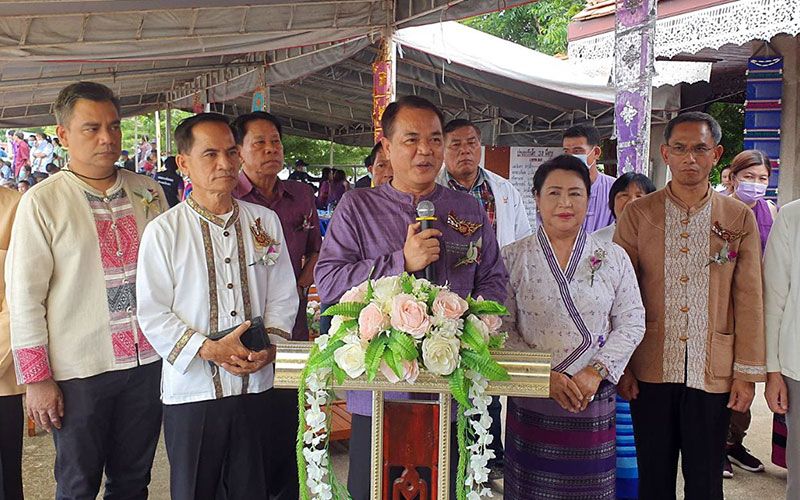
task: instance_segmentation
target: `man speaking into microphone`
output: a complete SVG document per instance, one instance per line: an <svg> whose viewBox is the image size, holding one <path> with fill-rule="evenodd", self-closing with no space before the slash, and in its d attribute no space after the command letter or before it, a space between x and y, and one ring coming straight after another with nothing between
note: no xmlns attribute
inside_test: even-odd
<svg viewBox="0 0 800 500"><path fill-rule="evenodd" d="M435 180L443 161L443 114L434 104L420 97L406 96L389 105L382 116L381 123L385 135L382 141L384 153L392 164L394 176L391 182L375 188L349 191L342 197L323 241L314 276L322 303L336 303L346 291L370 278L400 275L405 271L420 277L426 276L425 268L436 284L448 284L452 291L465 298L469 295L502 302L506 295L507 273L500 256L494 231L485 212L473 196L438 186ZM353 414L348 482L348 488L354 500L369 500L371 437L371 393L350 391L347 398L348 410ZM387 393L385 399L409 399L409 394ZM426 201L433 205L433 214L426 208ZM451 472L451 489L456 476Z"/></svg>

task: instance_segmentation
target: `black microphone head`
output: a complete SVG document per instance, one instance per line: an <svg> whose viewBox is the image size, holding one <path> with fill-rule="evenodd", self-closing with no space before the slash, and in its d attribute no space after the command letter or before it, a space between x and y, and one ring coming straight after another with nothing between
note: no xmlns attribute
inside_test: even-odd
<svg viewBox="0 0 800 500"><path fill-rule="evenodd" d="M427 200L422 200L424 201L419 202L416 208L417 216L421 218L424 217L433 217L435 214L435 207L432 202Z"/></svg>

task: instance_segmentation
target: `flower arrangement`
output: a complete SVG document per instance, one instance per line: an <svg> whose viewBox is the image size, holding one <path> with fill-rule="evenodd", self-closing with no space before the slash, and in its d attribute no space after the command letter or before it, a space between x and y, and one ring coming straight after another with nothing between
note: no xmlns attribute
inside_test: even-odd
<svg viewBox="0 0 800 500"><path fill-rule="evenodd" d="M492 495L485 484L488 480L488 461L495 456L489 446L493 440L489 431L492 421L487 409L491 398L485 394L489 380L509 380L509 375L491 356L490 349L502 348L507 334L500 332L501 322L499 316L507 314L505 307L498 303L469 297L465 300L448 289L404 273L400 276L369 280L345 293L338 304L327 309L322 315L333 316L330 333L317 338L301 378L299 390L299 419L297 457L302 499L350 499L345 487L336 480L327 453L330 416L325 410L332 398L331 388L334 378L340 384L347 378L365 377L371 382L380 372L391 384L403 381L413 384L422 369L447 379L453 396L458 401L457 429L459 460L456 488L458 500L473 500Z"/></svg>
<svg viewBox="0 0 800 500"><path fill-rule="evenodd" d="M140 202L143 204L146 218L149 218L149 212L151 208L155 210L157 214L160 210L158 205L160 198L156 190L152 189L141 189L143 190L134 191L134 194L140 198Z"/></svg>
<svg viewBox="0 0 800 500"><path fill-rule="evenodd" d="M320 302L311 300L307 304L306 312L307 318L308 329L319 333L320 323Z"/></svg>
<svg viewBox="0 0 800 500"><path fill-rule="evenodd" d="M593 286L593 282L595 277L596 272L601 268L604 261L606 257L606 252L602 249L598 249L589 257L590 277L590 286Z"/></svg>

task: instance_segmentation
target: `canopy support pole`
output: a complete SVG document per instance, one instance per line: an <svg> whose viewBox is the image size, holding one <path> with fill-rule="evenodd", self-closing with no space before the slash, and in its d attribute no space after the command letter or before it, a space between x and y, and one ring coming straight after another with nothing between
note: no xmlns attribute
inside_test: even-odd
<svg viewBox="0 0 800 500"><path fill-rule="evenodd" d="M166 144L166 152L168 156L172 154L173 149L172 148L172 105L171 101L168 101L165 115L166 127L166 136L165 140Z"/></svg>
<svg viewBox="0 0 800 500"><path fill-rule="evenodd" d="M388 105L396 99L396 44L393 39L393 29L387 26L384 30L379 57L372 65L373 83L373 111L372 115L374 135L374 140L377 144L383 135L383 131L380 122L383 113Z"/></svg>
<svg viewBox="0 0 800 500"><path fill-rule="evenodd" d="M618 175L633 171L650 175L649 149L652 90L652 80L654 72L654 45L656 16L656 0L642 0L638 2L631 2L627 0L616 0L615 49L614 75L616 88L615 107L615 133L617 140Z"/></svg>
<svg viewBox="0 0 800 500"><path fill-rule="evenodd" d="M156 109L155 114L155 124L156 146L156 154L157 152L155 171L158 172L161 166L161 155L162 147L161 136L162 138L161 132L160 111Z"/></svg>

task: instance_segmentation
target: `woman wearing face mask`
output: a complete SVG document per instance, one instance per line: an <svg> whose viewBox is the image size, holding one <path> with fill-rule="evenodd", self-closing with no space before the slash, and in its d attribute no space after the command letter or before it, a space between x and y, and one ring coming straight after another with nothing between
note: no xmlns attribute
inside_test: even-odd
<svg viewBox="0 0 800 500"><path fill-rule="evenodd" d="M778 209L772 202L764 199L769 182L771 168L769 158L758 150L745 150L737 155L733 160L730 167L730 178L733 190L732 196L748 205L754 212L758 225L763 252ZM759 472L764 470L763 464L744 447L743 440L749 427L751 418L750 411L744 413L732 412L727 442L727 452L722 477L733 477L732 463L749 472ZM785 437L785 425L776 414L774 430L779 433L781 428ZM776 449L773 453L773 461L785 467L778 458L780 451Z"/></svg>

